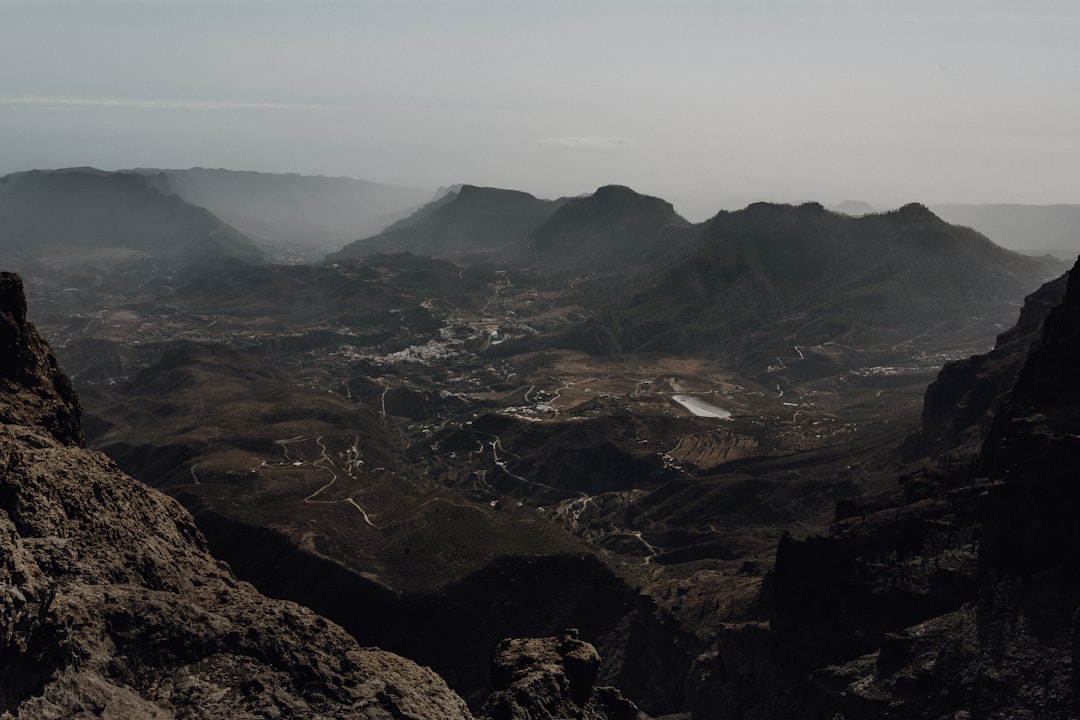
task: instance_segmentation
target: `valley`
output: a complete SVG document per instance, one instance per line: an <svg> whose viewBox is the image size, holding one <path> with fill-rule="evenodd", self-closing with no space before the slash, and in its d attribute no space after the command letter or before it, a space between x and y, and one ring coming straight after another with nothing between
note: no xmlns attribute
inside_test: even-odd
<svg viewBox="0 0 1080 720"><path fill-rule="evenodd" d="M216 553L266 592L298 600L341 623L362 641L408 655L436 668L467 700L484 697L489 646L501 634L543 634L577 626L605 652L605 679L621 686L656 660L623 652L625 628L666 617L707 645L726 623L750 620L784 533L802 537L828 532L837 502L881 487L899 464L889 451L915 429L924 391L942 362L978 349L916 340L900 347L791 346L753 379L726 369L716 358L649 352L599 356L568 348L534 348L536 338L560 333L591 313L573 285L542 285L515 271L471 271L423 259L389 257L316 269L230 268L230 283L199 278L103 298L90 316L61 293L35 307L37 322L51 335L84 400L89 440L134 476L175 496L194 514ZM884 362L819 377L800 377L799 364L824 357ZM653 710L679 707L682 690L652 688L633 698ZM523 581L538 561L552 563L543 593ZM496 567L507 586L498 591L471 589ZM439 639L431 617L467 633L465 637ZM464 622L445 598L456 591L470 608ZM299 280L315 297L270 290ZM665 659L661 675L676 674L690 656ZM621 589L597 604L590 588L612 584ZM440 284L438 297L412 275Z"/></svg>
<svg viewBox="0 0 1080 720"><path fill-rule="evenodd" d="M947 225L919 205L867 218L845 218L818 206L752 206L695 226L674 215L670 205L623 188L603 188L591 197L541 202L526 195L465 186L361 244L322 263L286 266L214 251L197 263L138 250L49 251L22 259L30 316L48 338L81 397L86 439L128 474L175 497L191 513L214 554L266 595L298 601L344 627L353 637L431 666L477 711L494 691L488 665L503 638L558 636L573 627L605 657L598 676L653 716L712 717L717 702L750 713L780 684L789 689L764 716L828 717L855 706L810 671L860 672L852 663L898 632L976 601L980 493L999 486L981 471L971 428L1008 384L1023 349L1064 289L1063 279L1030 296L1015 330L1023 299L1064 268L1048 258L1033 259L1003 251L972 231ZM960 378L999 337L1014 359L986 361L978 390L957 404L952 386L926 394L944 366ZM952 414L971 406L966 426Z"/></svg>

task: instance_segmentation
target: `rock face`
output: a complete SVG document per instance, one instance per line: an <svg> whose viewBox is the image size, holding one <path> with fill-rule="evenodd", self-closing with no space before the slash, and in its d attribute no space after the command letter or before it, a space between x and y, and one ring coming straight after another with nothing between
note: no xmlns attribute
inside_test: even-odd
<svg viewBox="0 0 1080 720"><path fill-rule="evenodd" d="M22 280L16 273L4 272L0 274L0 395L3 399L0 409L0 423L42 427L62 444L80 446L85 445L81 423L81 407L73 387L66 376L59 372L55 355L33 326L25 320L27 309Z"/></svg>
<svg viewBox="0 0 1080 720"><path fill-rule="evenodd" d="M987 429L977 462L957 470L941 465L918 480L904 478L906 498L918 487L933 491L927 496L910 498L900 507L867 507L861 520L854 517L838 522L835 536L781 544L772 581L776 601L772 627L788 658L803 655L794 665L811 677L806 702L854 717L906 718L915 717L1079 717L1080 709L1080 578L1076 573L1080 549L1075 520L1080 512L1080 484L1075 477L1080 451L1080 276L1075 267L1068 277L1061 303L1047 313L1032 302L1016 329L1003 335L995 354L969 359L970 367L999 366L953 397L972 398L972 392L991 399L977 423Z"/></svg>
<svg viewBox="0 0 1080 720"><path fill-rule="evenodd" d="M642 713L615 688L595 686L601 660L594 646L578 639L577 631L570 629L561 637L503 640L492 663L492 682L495 689L483 708L483 714L493 720L554 720L558 718L577 718L581 720L647 720L647 716Z"/></svg>
<svg viewBox="0 0 1080 720"><path fill-rule="evenodd" d="M77 399L36 330L25 322L25 302L17 275L0 275L0 575L0 718L193 718L197 717L470 718L466 704L434 673L392 653L362 648L346 632L297 604L265 598L212 557L189 515L174 501L121 473L107 457L83 448Z"/></svg>
<svg viewBox="0 0 1080 720"><path fill-rule="evenodd" d="M1062 300L1069 273L1045 284L1026 298L1017 325L998 336L993 351L944 364L936 381L927 388L922 416L922 429L913 449L921 453L937 455L955 450L970 442L980 442L986 431L996 403L1002 395L1010 390L1046 317Z"/></svg>
<svg viewBox="0 0 1080 720"><path fill-rule="evenodd" d="M982 498L978 552L978 597L954 611L897 633L874 657L868 656L846 666L851 712L887 717L939 716L960 710L972 717L1077 717L1080 712L1080 583L1076 570L1080 557L1080 540L1075 530L1080 498L1076 469L1080 456L1080 380L1075 372L1080 363L1080 272L1074 267L1065 286L1063 299L1045 317L1016 374L1015 382L985 422L989 428L979 457L979 476L989 476Z"/></svg>
<svg viewBox="0 0 1080 720"><path fill-rule="evenodd" d="M1080 273L1075 268L1070 275L1062 303L1047 315L1037 340L1019 372L1015 385L1003 400L982 448L981 463L984 474L1004 482L995 500L983 535L981 561L987 572L1009 573L1037 585L1045 585L1049 579L1080 601L1080 582L1074 570L1080 557L1080 541L1074 528L1080 505L1080 488L1075 471L1080 461L1080 380L1075 373L1080 364Z"/></svg>

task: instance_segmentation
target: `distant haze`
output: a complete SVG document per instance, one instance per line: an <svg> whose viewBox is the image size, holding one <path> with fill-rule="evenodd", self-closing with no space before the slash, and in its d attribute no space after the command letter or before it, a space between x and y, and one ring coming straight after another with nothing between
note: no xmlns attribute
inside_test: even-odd
<svg viewBox="0 0 1080 720"><path fill-rule="evenodd" d="M427 189L458 183L514 188L549 198L586 193L613 182L668 199L691 220L759 199L834 204L853 199L884 208L915 200L927 203L1076 203L1080 162L1080 99L1074 74L1080 63L1080 4L1048 1L875 1L577 0L0 0L0 175L20 170L88 165L102 168L195 166L345 176Z"/></svg>

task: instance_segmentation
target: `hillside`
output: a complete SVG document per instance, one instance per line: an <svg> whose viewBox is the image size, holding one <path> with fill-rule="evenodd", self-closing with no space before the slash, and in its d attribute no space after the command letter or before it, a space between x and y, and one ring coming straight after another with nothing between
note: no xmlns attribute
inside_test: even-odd
<svg viewBox="0 0 1080 720"><path fill-rule="evenodd" d="M159 191L143 176L132 173L98 171L90 168L75 168L66 170L22 172L0 178L0 248L9 259L35 260L47 257L69 257L76 254L114 252L134 257L178 263L207 262L214 258L230 257L253 261L261 259L262 254L249 239L204 209Z"/></svg>
<svg viewBox="0 0 1080 720"><path fill-rule="evenodd" d="M294 603L264 598L212 556L191 517L174 501L124 475L104 455L82 448L78 405L51 352L26 319L20 278L5 272L0 275L0 344L6 351L0 371L0 452L6 459L0 482L0 615L0 716L26 718L109 716L129 718L269 717L290 716L354 718L471 717L464 703L432 672L393 654L361 647L346 632Z"/></svg>
<svg viewBox="0 0 1080 720"><path fill-rule="evenodd" d="M690 223L677 214L671 204L661 199L642 195L622 186L605 186L589 196L569 199L528 235L528 246L536 254L536 262L542 266L595 272L664 260L690 237Z"/></svg>
<svg viewBox="0 0 1080 720"><path fill-rule="evenodd" d="M851 216L827 210L817 203L793 206L758 203L739 211L721 213L697 226L678 216L670 204L618 186L604 186L591 195L548 203L523 193L466 186L457 194L450 193L377 236L354 243L328 259L338 260L379 251L428 254L464 263L492 262L549 274L548 288L560 278L575 277L573 297L587 309L590 320L549 340L560 346L601 354L652 351L676 354L711 354L757 376L772 367L813 375L850 368L867 360L851 356L871 350L879 353L875 365L890 361L888 353L919 352L940 340L950 346L985 347L1030 291L1063 270L1064 264L1047 257L1033 258L1002 249L974 230L947 224L922 205L912 204L891 212ZM533 339L506 347L507 352L541 348L544 342Z"/></svg>
<svg viewBox="0 0 1080 720"><path fill-rule="evenodd" d="M699 239L645 285L635 289L575 335L578 343L591 334L594 347L622 352L652 350L675 353L714 352L740 366L750 363L761 373L778 352L790 358L794 346L898 344L930 331L948 330L973 318L997 321L999 313L1013 313L1023 296L1061 269L1053 260L1026 257L998 247L974 231L949 225L919 205L909 205L893 212L854 218L831 212L816 204L789 206L758 203L738 212L722 212L698 228Z"/></svg>
<svg viewBox="0 0 1080 720"><path fill-rule="evenodd" d="M337 261L369 254L407 251L440 258L474 262L486 260L519 264L529 255L523 240L564 202L541 200L525 192L463 185L457 192L449 193L388 228L380 234L354 242L327 257L327 261Z"/></svg>
<svg viewBox="0 0 1080 720"><path fill-rule="evenodd" d="M465 186L436 200L379 235L356 242L327 258L333 261L379 252L407 251L469 263L494 261L512 266L587 275L663 261L691 236L691 224L676 213L672 205L661 199L643 195L623 186L603 186L591 195L547 201L516 191Z"/></svg>
<svg viewBox="0 0 1080 720"><path fill-rule="evenodd" d="M354 178L277 174L219 169L192 168L188 169L140 169L135 171L146 175L164 191L173 192L187 202L205 208L258 243L270 256L282 261L313 261L357 239L376 234L430 200L432 193L424 189L383 184Z"/></svg>

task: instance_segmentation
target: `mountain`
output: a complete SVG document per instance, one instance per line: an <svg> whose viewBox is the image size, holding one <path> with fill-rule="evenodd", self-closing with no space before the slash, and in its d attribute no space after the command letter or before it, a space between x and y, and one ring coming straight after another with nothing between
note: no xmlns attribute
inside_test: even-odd
<svg viewBox="0 0 1080 720"><path fill-rule="evenodd" d="M619 186L604 186L591 195L548 202L520 192L465 186L457 194L449 193L379 235L354 243L327 260L339 260L379 251L410 251L470 263L486 261L579 277L574 294L592 318L554 339L555 344L594 353L658 351L676 354L716 353L724 361L759 374L774 366L799 374L821 375L870 360L851 356L875 346L879 352L873 364L893 362L897 353L929 350L930 344L948 335L952 345L985 344L1029 292L1064 268L1052 258L1032 258L1000 248L974 230L950 225L919 204L888 212L851 217L812 203L797 206L757 203L694 226L680 217L669 203ZM497 350L502 354L540 346L532 338Z"/></svg>
<svg viewBox="0 0 1080 720"><path fill-rule="evenodd" d="M590 323L571 333L578 343L587 340L596 348L620 351L656 350L674 353L714 352L740 366L756 365L760 373L780 350L786 359L794 346L898 344L930 331L1007 311L1060 267L1052 260L1032 258L999 248L977 232L947 224L923 206L914 204L886 213L855 218L833 213L814 203L793 206L758 203L736 212L722 212L698 228L698 238L650 280L645 280Z"/></svg>
<svg viewBox="0 0 1080 720"><path fill-rule="evenodd" d="M374 253L407 251L466 262L492 261L516 266L589 274L662 260L689 238L691 224L676 213L670 202L640 194L623 186L602 186L592 195L548 201L517 191L463 186L455 193L451 192L380 234L354 243L326 259L333 261Z"/></svg>
<svg viewBox="0 0 1080 720"><path fill-rule="evenodd" d="M658 198L642 195L624 186L604 186L591 195L567 200L528 235L528 247L534 251L538 263L551 267L567 267L581 269L592 266L596 270L639 265L663 260L689 238L691 224L676 213L671 204Z"/></svg>
<svg viewBox="0 0 1080 720"><path fill-rule="evenodd" d="M0 341L6 350L0 373L0 453L5 459L0 484L0 649L0 716L27 718L103 716L134 718L236 716L254 717L287 716L358 718L427 717L470 718L466 705L433 672L388 652L362 648L346 632L296 604L263 597L212 556L190 516L174 501L124 475L104 455L82 448L78 405L49 348L25 318L25 302L19 277L0 273Z"/></svg>
<svg viewBox="0 0 1080 720"><path fill-rule="evenodd" d="M327 256L327 261L337 261L370 254L407 251L446 259L471 261L484 260L521 263L528 254L524 239L565 201L540 200L525 192L463 185L457 192L450 192L375 236L356 241Z"/></svg>
<svg viewBox="0 0 1080 720"><path fill-rule="evenodd" d="M1060 204L1052 205L996 204L943 204L932 206L932 210L948 222L973 228L982 233L1001 246L1029 254L1052 254L1071 263L1080 251L1080 205Z"/></svg>
<svg viewBox="0 0 1080 720"><path fill-rule="evenodd" d="M205 208L258 243L269 255L282 261L315 260L357 239L376 234L430 200L430 190L377 183L354 178L278 174L218 169L191 168L187 169L139 169L135 171L146 175L164 191L174 193L187 202Z"/></svg>
<svg viewBox="0 0 1080 720"><path fill-rule="evenodd" d="M122 172L104 172L88 168L75 168L66 170L21 172L0 178L0 247L10 259L20 259L24 262L49 257L63 258L80 254L112 252L114 256L155 259L181 264L228 257L257 261L263 256L249 239L204 209L161 191L142 175Z"/></svg>
<svg viewBox="0 0 1080 720"><path fill-rule="evenodd" d="M1009 393L1004 395L991 421L979 460L981 472L1002 485L992 498L982 539L980 560L984 575L992 571L1024 580L1028 613L1035 628L1072 628L1068 635L1074 658L1080 650L1080 640L1075 635L1080 609L1080 583L1075 573L1075 564L1080 555L1080 544L1074 531L1076 510L1080 507L1080 493L1075 472L1080 456L1080 384L1072 371L1080 360L1080 272L1074 267L1068 277L1063 299L1046 316ZM1080 688L1080 671L1072 670L1072 688ZM1073 712L1080 706L1080 693L1073 697Z"/></svg>

